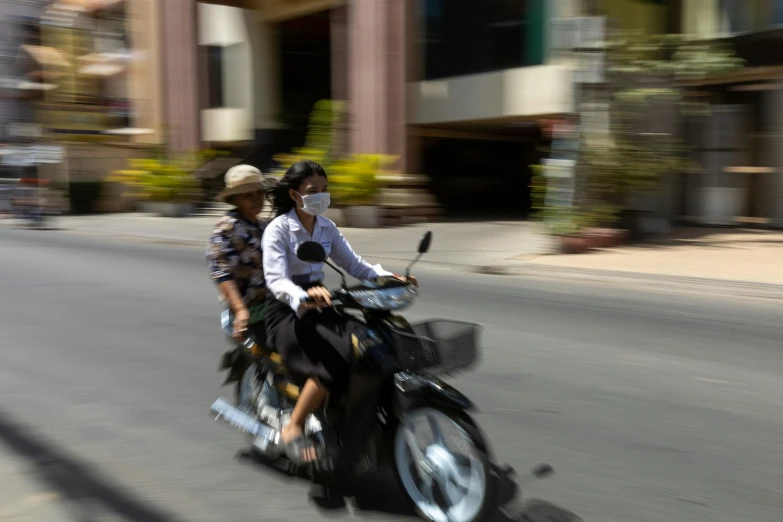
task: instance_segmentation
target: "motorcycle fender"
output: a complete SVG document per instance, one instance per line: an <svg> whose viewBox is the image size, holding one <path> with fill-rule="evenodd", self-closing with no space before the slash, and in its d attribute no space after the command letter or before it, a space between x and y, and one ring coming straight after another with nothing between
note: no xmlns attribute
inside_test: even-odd
<svg viewBox="0 0 783 522"><path fill-rule="evenodd" d="M445 409L468 411L475 409L475 406L470 399L453 387L433 376L419 375L404 372L400 372L395 375L394 380L395 387L401 397L403 404L412 405L428 404Z"/></svg>

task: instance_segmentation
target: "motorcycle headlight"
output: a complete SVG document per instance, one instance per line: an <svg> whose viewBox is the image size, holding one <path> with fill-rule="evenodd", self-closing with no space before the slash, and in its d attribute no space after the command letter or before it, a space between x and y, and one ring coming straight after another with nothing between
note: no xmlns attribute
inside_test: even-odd
<svg viewBox="0 0 783 522"><path fill-rule="evenodd" d="M398 310L403 309L411 305L417 296L417 291L415 287L411 285L375 290L359 290L350 292L351 297L363 308L377 310Z"/></svg>

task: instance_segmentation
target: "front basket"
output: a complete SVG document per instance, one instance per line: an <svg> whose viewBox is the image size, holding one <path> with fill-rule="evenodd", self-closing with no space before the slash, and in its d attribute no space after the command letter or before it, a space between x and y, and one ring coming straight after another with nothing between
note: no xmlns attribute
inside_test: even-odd
<svg viewBox="0 0 783 522"><path fill-rule="evenodd" d="M398 363L401 369L432 374L446 374L468 369L478 362L478 339L481 327L476 324L449 320L432 320L412 325L413 333L394 329L393 339Z"/></svg>

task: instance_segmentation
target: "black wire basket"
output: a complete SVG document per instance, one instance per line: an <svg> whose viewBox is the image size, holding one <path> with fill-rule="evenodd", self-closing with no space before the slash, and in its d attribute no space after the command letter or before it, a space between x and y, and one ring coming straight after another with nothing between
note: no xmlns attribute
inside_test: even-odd
<svg viewBox="0 0 783 522"><path fill-rule="evenodd" d="M477 363L479 356L478 339L481 328L478 324L447 320L431 320L412 325L413 333L395 329L392 336L398 365L403 370L433 374L447 374L469 369Z"/></svg>

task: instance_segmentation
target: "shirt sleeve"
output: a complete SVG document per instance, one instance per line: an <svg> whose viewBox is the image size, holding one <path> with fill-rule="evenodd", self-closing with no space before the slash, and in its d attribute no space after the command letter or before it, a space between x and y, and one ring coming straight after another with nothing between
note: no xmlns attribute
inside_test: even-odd
<svg viewBox="0 0 783 522"><path fill-rule="evenodd" d="M332 246L331 257L336 263L339 266L345 270L353 277L360 280L366 280L384 276L389 276L394 275L390 272L384 270L380 264L372 265L365 261L357 254L353 250L348 242L339 230L335 226L334 231L334 237L332 241Z"/></svg>
<svg viewBox="0 0 783 522"><path fill-rule="evenodd" d="M234 262L239 255L233 245L229 232L226 225L218 225L210 236L210 240L207 252L207 260L211 279L217 284L228 281L234 280L232 269Z"/></svg>
<svg viewBox="0 0 783 522"><path fill-rule="evenodd" d="M262 239L263 263L265 278L268 290L278 299L287 302L292 309L299 314L303 311L302 303L308 296L307 292L291 280L287 262L288 239L281 229L279 222L273 222L265 231Z"/></svg>

